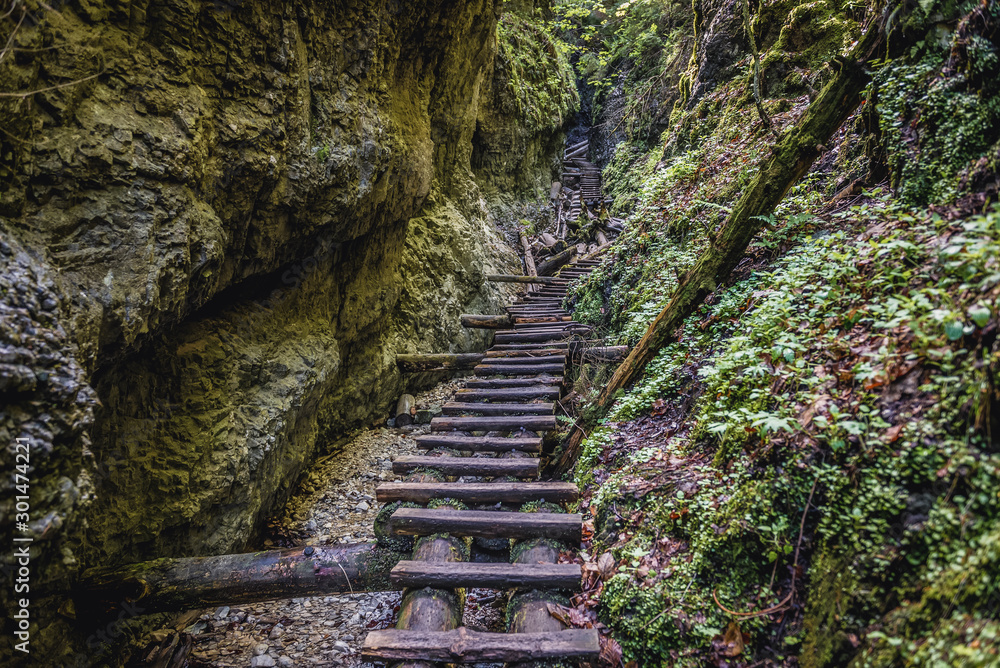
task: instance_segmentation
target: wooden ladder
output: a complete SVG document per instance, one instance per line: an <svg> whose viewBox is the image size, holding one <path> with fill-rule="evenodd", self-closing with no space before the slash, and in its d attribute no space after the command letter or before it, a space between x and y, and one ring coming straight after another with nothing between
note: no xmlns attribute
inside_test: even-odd
<svg viewBox="0 0 1000 668"><path fill-rule="evenodd" d="M361 654L365 660L379 662L435 662L439 663L522 662L568 659L595 660L600 652L598 631L591 629L568 629L548 612L544 592L580 590L582 574L579 564L558 564L559 548L579 549L582 536L582 515L533 509L530 503L562 504L578 500L578 489L573 483L539 482L543 433L556 430L555 401L562 396L569 351L568 336L589 333L589 328L573 320L562 307L568 281L587 275L599 263L587 260L568 264L540 290L523 296L507 310L514 323L510 329L496 331L495 344L473 371L475 375L431 423L431 434L416 437L418 447L430 451L427 455L398 457L393 463L393 472L409 476L405 481L381 484L376 495L381 503L404 502L388 520L391 534L442 539L417 543L412 560L399 562L391 572L392 581L405 589L397 628L369 632ZM516 590L508 614L508 633L477 632L461 626L462 609L443 615L449 622L440 629L441 607L465 600L455 591L468 587ZM521 543L513 563L468 563L450 541L468 537L512 540ZM487 478L486 482L441 482L441 478L467 476ZM453 452L490 453L495 456L454 456ZM447 499L450 505L426 508ZM464 504L495 509L465 509Z"/></svg>

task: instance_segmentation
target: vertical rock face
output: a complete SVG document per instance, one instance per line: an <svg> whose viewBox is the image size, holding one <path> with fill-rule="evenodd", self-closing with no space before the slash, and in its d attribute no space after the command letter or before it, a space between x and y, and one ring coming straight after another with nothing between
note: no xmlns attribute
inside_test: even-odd
<svg viewBox="0 0 1000 668"><path fill-rule="evenodd" d="M470 350L484 341L458 327L458 312L495 309L504 295L481 280L484 273L519 271L519 262L491 224L470 165L484 82L493 73L500 0L343 0L337 1L167 0L78 2L13 14L2 25L16 49L0 62L0 89L29 95L0 97L0 309L5 321L0 333L0 435L11 459L18 435L31 442L33 563L39 598L33 600L33 655L61 665L84 646L54 614L77 568L150 557L231 552L244 546L329 435L380 417L404 385L393 362L397 351ZM5 531L13 528L13 492L7 480L0 503ZM548 162L536 155L530 168L548 170Z"/></svg>

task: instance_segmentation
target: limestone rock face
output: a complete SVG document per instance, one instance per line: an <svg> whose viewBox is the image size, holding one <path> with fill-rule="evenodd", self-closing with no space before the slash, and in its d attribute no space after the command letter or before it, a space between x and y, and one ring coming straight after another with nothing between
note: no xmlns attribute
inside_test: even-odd
<svg viewBox="0 0 1000 668"><path fill-rule="evenodd" d="M15 34L16 55L0 62L3 92L42 92L0 99L0 265L0 429L9 452L18 434L30 437L32 464L32 534L51 603L38 611L33 657L70 664L86 642L86 629L72 630L54 614L78 568L164 556L209 554L243 549L324 443L347 429L382 419L406 384L394 364L396 352L464 351L484 347L486 334L461 330L460 312L496 312L507 294L482 280L485 273L520 272L520 262L492 225L471 166L477 118L492 118L491 146L502 146L502 128L518 126L482 106L493 73L500 0L276 0L160 0L96 3L82 1L36 9ZM511 153L531 146L531 161L506 161L525 170L523 184L548 182L555 128L539 141L519 132ZM12 528L12 493L0 500L5 531Z"/></svg>

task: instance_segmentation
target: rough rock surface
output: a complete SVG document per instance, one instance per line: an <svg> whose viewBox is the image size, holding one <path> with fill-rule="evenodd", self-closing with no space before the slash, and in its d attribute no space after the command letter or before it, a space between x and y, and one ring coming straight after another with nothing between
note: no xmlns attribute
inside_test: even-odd
<svg viewBox="0 0 1000 668"><path fill-rule="evenodd" d="M497 234L472 172L471 159L484 82L492 74L499 0L356 0L289 2L182 0L93 3L82 0L57 6L20 2L4 27L18 50L0 62L1 92L35 94L0 97L0 234L11 251L0 256L3 316L0 418L8 450L16 434L32 434L32 532L45 542L32 565L55 602L35 605L33 657L57 665L83 647L94 619L71 624L55 613L77 568L146 558L237 551L253 539L267 513L284 501L307 464L344 430L382 418L406 384L393 363L396 352L462 351L484 346L484 335L459 330L458 313L495 311L506 294L482 281L482 273L520 271L516 255ZM548 169L541 157L529 168Z"/></svg>

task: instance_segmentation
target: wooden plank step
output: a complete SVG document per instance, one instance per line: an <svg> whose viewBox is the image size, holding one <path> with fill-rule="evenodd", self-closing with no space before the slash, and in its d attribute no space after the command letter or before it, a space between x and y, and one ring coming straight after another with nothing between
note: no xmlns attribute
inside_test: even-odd
<svg viewBox="0 0 1000 668"><path fill-rule="evenodd" d="M466 431L516 431L522 429L534 431L551 431L556 429L556 419L554 415L526 415L522 416L494 416L472 417L440 417L431 419L431 430L438 432L455 430Z"/></svg>
<svg viewBox="0 0 1000 668"><path fill-rule="evenodd" d="M559 349L568 350L570 343L562 342L555 342L551 343L535 343L513 344L501 344L495 345L486 353L488 358L491 351L534 351L544 349Z"/></svg>
<svg viewBox="0 0 1000 668"><path fill-rule="evenodd" d="M521 365L540 364L560 364L565 363L567 356L566 351L557 351L553 354L535 355L522 354L520 355L498 355L485 357L481 363L486 364L498 365L507 364Z"/></svg>
<svg viewBox="0 0 1000 668"><path fill-rule="evenodd" d="M507 376L549 374L560 374L564 372L565 368L565 364L539 364L523 365L485 364L474 367L473 372L476 376L494 376L498 375ZM551 335L542 336L540 340L549 340ZM515 336L508 340L525 340ZM539 340L536 338L530 338L530 334L528 340Z"/></svg>
<svg viewBox="0 0 1000 668"><path fill-rule="evenodd" d="M540 385L532 387L526 387L500 388L483 390L467 389L457 391L454 399L462 401L527 401L533 399L558 399L561 394L560 387Z"/></svg>
<svg viewBox="0 0 1000 668"><path fill-rule="evenodd" d="M449 533L461 536L526 539L531 538L549 538L568 542L575 545L582 539L582 516L578 514L562 513L523 513L519 512L454 510L446 508L429 509L421 508L399 508L393 513L389 524L393 533L404 535L430 535L438 533Z"/></svg>
<svg viewBox="0 0 1000 668"><path fill-rule="evenodd" d="M406 560L398 562L390 571L390 580L399 587L416 588L431 587L441 589L451 589L471 587L502 589L521 588L580 590L582 577L582 567L577 564L535 564L479 563L465 562L439 563Z"/></svg>
<svg viewBox="0 0 1000 668"><path fill-rule="evenodd" d="M474 389L497 388L524 387L542 385L546 385L560 387L563 382L563 377L540 375L535 377L527 378L484 378L469 380L464 384L466 388Z"/></svg>
<svg viewBox="0 0 1000 668"><path fill-rule="evenodd" d="M499 330L507 333L514 332L516 333L524 331L542 331L559 330L569 328L587 327L576 321L560 321L547 323L541 322L522 323L513 325L514 329L512 330L509 329Z"/></svg>
<svg viewBox="0 0 1000 668"><path fill-rule="evenodd" d="M573 331L560 331L550 332L533 332L502 334L496 334L493 340L497 343L523 343L536 342L534 343L559 341L570 337Z"/></svg>
<svg viewBox="0 0 1000 668"><path fill-rule="evenodd" d="M502 459L497 458L439 456L401 456L392 462L392 471L397 474L406 474L418 469L433 469L450 476L470 476L534 478L539 476L540 459L532 457Z"/></svg>
<svg viewBox="0 0 1000 668"><path fill-rule="evenodd" d="M415 437L417 447L421 449L448 448L458 450L480 452L507 452L516 451L537 453L541 450L542 438L536 437L518 437L514 438L502 437L467 436L439 434L429 434Z"/></svg>
<svg viewBox="0 0 1000 668"><path fill-rule="evenodd" d="M534 310L508 309L508 315L514 318L528 318L549 317L566 318L571 319L572 317L569 313L562 309L556 310Z"/></svg>
<svg viewBox="0 0 1000 668"><path fill-rule="evenodd" d="M472 414L491 415L489 416L522 414L541 415L550 415L555 413L555 404L551 403L485 403L463 402L446 402L442 408L443 414L449 416L456 416Z"/></svg>
<svg viewBox="0 0 1000 668"><path fill-rule="evenodd" d="M470 504L489 504L500 503L521 504L536 501L546 501L554 503L575 502L579 497L579 489L574 483L560 482L493 482L462 483L454 482L395 482L383 483L376 488L376 498L379 503L390 503L398 501L426 504L433 500L449 498Z"/></svg>
<svg viewBox="0 0 1000 668"><path fill-rule="evenodd" d="M549 346L551 347L542 346L535 349L521 350L488 350L482 363L490 363L485 361L497 358L505 359L521 357L529 357L533 358L544 357L552 355L560 355L564 357L568 354L568 347Z"/></svg>
<svg viewBox="0 0 1000 668"><path fill-rule="evenodd" d="M568 315L562 316L545 315L541 316L515 316L514 321L515 325L521 324L536 323L561 322L568 322L572 320L572 316Z"/></svg>
<svg viewBox="0 0 1000 668"><path fill-rule="evenodd" d="M433 632L390 629L368 632L362 650L362 658L367 661L390 663L398 661L452 663L515 663L572 658L585 658L596 659L600 654L599 636L597 629L568 629L560 632L514 634L479 632L460 627L454 630Z"/></svg>

